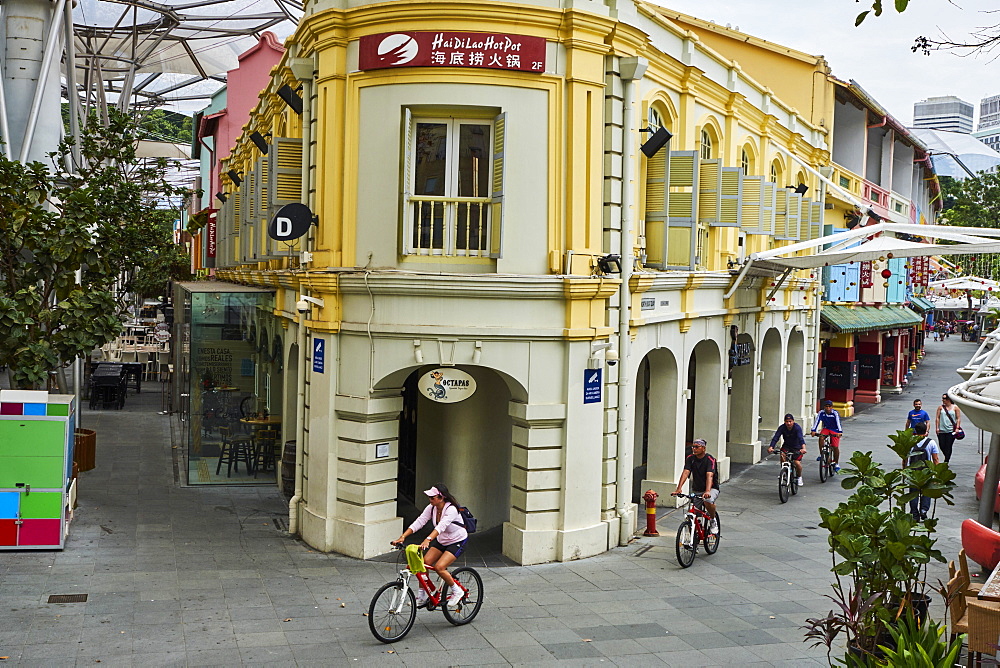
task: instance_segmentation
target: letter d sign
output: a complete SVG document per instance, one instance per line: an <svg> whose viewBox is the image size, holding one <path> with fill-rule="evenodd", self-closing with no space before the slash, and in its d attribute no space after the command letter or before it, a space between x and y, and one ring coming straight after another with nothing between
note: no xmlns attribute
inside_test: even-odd
<svg viewBox="0 0 1000 668"><path fill-rule="evenodd" d="M289 242L306 234L314 220L313 214L308 207L300 203L292 203L281 207L270 221L267 228L268 236L272 239L284 242Z"/></svg>

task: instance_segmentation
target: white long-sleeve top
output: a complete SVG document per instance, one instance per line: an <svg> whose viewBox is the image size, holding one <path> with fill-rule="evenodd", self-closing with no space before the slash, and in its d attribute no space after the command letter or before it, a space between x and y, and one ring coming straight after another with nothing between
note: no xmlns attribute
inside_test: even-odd
<svg viewBox="0 0 1000 668"><path fill-rule="evenodd" d="M451 545L465 540L469 537L466 530L460 523L462 519L457 508L450 503L445 506L437 523L434 527L438 532L437 540L443 545ZM428 504L421 514L408 528L415 533L431 520L434 509L433 504Z"/></svg>

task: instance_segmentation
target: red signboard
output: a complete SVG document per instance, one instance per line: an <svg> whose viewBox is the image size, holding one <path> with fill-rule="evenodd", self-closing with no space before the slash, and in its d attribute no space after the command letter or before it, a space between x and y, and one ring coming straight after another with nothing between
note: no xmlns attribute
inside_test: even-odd
<svg viewBox="0 0 1000 668"><path fill-rule="evenodd" d="M920 286L927 287L929 281L930 267L930 258L926 256L921 257L913 257L909 259L911 284L914 286Z"/></svg>
<svg viewBox="0 0 1000 668"><path fill-rule="evenodd" d="M869 288L873 287L872 262L868 261L860 263L859 281L861 288Z"/></svg>
<svg viewBox="0 0 1000 668"><path fill-rule="evenodd" d="M546 39L539 37L499 33L423 32L398 32L363 36L360 38L359 69L366 70L401 67L443 67L482 68L536 72L545 72Z"/></svg>

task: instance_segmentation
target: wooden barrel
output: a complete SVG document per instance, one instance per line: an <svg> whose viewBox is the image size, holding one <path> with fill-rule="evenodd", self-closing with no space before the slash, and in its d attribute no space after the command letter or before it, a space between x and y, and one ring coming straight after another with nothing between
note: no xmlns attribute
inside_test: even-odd
<svg viewBox="0 0 1000 668"><path fill-rule="evenodd" d="M282 452L281 467L281 486L282 492L286 499L290 499L294 495L295 485L296 440L290 440L285 442Z"/></svg>

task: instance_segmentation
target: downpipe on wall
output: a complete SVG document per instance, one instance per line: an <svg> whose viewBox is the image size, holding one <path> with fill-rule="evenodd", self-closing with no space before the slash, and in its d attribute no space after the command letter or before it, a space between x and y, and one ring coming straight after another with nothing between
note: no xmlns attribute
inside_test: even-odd
<svg viewBox="0 0 1000 668"><path fill-rule="evenodd" d="M632 215L633 191L632 182L634 149L633 106L632 102L636 82L642 78L648 66L646 59L638 57L626 57L619 60L619 70L623 83L622 199L620 232L621 282L619 293L619 306L618 343L621 365L618 375L618 410L616 476L616 511L619 521L619 546L626 546L633 537L631 505L632 476L631 457L633 445L631 437L634 414L629 375L631 367L630 350L630 315L631 299L629 282L633 272L635 259L632 238Z"/></svg>

